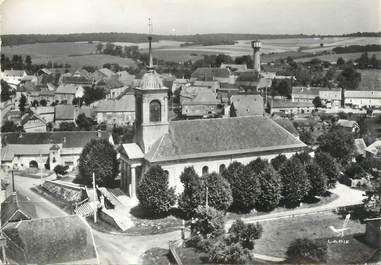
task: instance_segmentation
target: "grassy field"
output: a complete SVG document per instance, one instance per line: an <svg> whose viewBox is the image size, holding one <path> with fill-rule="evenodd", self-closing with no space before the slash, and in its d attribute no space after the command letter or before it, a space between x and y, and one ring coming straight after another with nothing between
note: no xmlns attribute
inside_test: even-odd
<svg viewBox="0 0 381 265"><path fill-rule="evenodd" d="M333 226L337 228L342 226L343 222L342 218L338 215L331 212L325 212L323 213L315 214L299 217L261 222L264 231L261 238L256 241L255 249L255 253L273 256L286 258L286 251L291 242L298 238L307 238L313 240L319 240L328 245L328 249L336 247L328 243L328 240L337 239L328 226ZM350 229L347 233L347 239L350 241L346 248L351 248L353 251L353 247L361 245L356 255L360 256L360 252L364 255L370 255L373 250L365 245L357 239L357 235L365 233L365 225L356 221L350 220L348 226ZM340 253L335 253L335 260L346 257L343 257ZM353 256L349 258L354 258Z"/></svg>

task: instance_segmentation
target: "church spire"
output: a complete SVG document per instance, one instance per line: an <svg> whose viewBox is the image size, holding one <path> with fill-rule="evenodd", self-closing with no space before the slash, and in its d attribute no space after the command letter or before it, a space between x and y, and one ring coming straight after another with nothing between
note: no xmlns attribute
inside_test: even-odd
<svg viewBox="0 0 381 265"><path fill-rule="evenodd" d="M151 71L155 68L153 66L152 49L151 45L152 43L152 22L150 17L149 19L149 25L148 23L149 29L149 34L148 38L149 44L149 64L147 68L147 69Z"/></svg>

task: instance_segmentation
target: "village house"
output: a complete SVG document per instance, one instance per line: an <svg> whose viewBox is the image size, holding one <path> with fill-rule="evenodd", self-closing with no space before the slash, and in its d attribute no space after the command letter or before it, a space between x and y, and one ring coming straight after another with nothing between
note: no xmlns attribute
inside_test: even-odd
<svg viewBox="0 0 381 265"><path fill-rule="evenodd" d="M314 106L311 102L294 102L290 100L282 99L272 99L270 103L270 112L271 114L275 113L294 114L305 113L309 113L316 108Z"/></svg>
<svg viewBox="0 0 381 265"><path fill-rule="evenodd" d="M1 164L3 168L24 170L26 168L43 168L47 167L52 169L59 164L68 166L71 168L78 166L79 157L84 146L92 139L100 138L108 140L109 136L107 132L87 131L67 131L63 132L59 131L51 131L53 132L29 133L2 133L1 136L2 143L1 154Z"/></svg>
<svg viewBox="0 0 381 265"><path fill-rule="evenodd" d="M248 64L230 64L222 63L220 66L220 68L226 68L230 70L234 73L244 72L248 70L247 65Z"/></svg>
<svg viewBox="0 0 381 265"><path fill-rule="evenodd" d="M190 86L188 87L183 87L180 93L180 103L182 112L181 112L184 117L189 118L193 118L212 117L218 115L220 111L219 112L218 106L221 102L217 98L217 94L207 87L198 87Z"/></svg>
<svg viewBox="0 0 381 265"><path fill-rule="evenodd" d="M173 82L171 90L173 94L177 89L179 89L184 86L189 85L189 80L184 78L180 79L175 79Z"/></svg>
<svg viewBox="0 0 381 265"><path fill-rule="evenodd" d="M380 108L381 106L381 91L371 90L345 90L344 93L344 104L347 106L358 107L356 108L371 107Z"/></svg>
<svg viewBox="0 0 381 265"><path fill-rule="evenodd" d="M54 106L45 106L47 107L41 106L37 106L39 107L31 107L30 110L37 114L47 122L54 122L55 108Z"/></svg>
<svg viewBox="0 0 381 265"><path fill-rule="evenodd" d="M127 86L121 86L123 87L114 88L110 89L109 93L106 95L106 99L115 99L119 97L123 94L128 90L129 90L129 87Z"/></svg>
<svg viewBox="0 0 381 265"><path fill-rule="evenodd" d="M133 82L136 76L129 73L126 71L120 71L116 73L118 77L118 80L125 86L132 86Z"/></svg>
<svg viewBox="0 0 381 265"><path fill-rule="evenodd" d="M119 76L108 68L100 68L102 69L97 69L93 74L95 81L96 81L107 79L116 78Z"/></svg>
<svg viewBox="0 0 381 265"><path fill-rule="evenodd" d="M15 70L11 69L13 70L4 70L1 74L1 78L9 84L12 88L16 89L18 85L22 82L22 79L27 76L27 73L23 70Z"/></svg>
<svg viewBox="0 0 381 265"><path fill-rule="evenodd" d="M94 109L95 114L98 124L105 123L109 126L117 125L121 126L129 124L133 124L135 120L135 102L134 95L127 95L118 100L114 99L108 99L99 101L95 106Z"/></svg>
<svg viewBox="0 0 381 265"><path fill-rule="evenodd" d="M47 126L48 122L38 114L32 112L27 114L22 117L21 124L22 125L25 132L46 132L47 130Z"/></svg>
<svg viewBox="0 0 381 265"><path fill-rule="evenodd" d="M159 164L168 174L170 186L175 187L177 192L181 192L182 186L179 177L186 166L193 166L200 176L214 171L221 172L233 161L238 161L246 164L258 157L269 160L282 153L288 157L296 152L305 150L306 145L295 137L282 127L270 119L263 116L254 116L230 118L205 119L173 121L168 121L168 88L164 87L159 76L154 70L151 63L147 72L143 77L140 86L135 89L136 109L136 142L134 143L120 145L117 150L120 154L121 182L121 189L134 198L136 194L136 187L145 171L151 166ZM153 58L150 50L149 57Z"/></svg>
<svg viewBox="0 0 381 265"><path fill-rule="evenodd" d="M199 67L191 74L191 78L190 81L192 82L197 80L200 81L218 81L222 83L233 83L235 82L235 78L231 71L229 69L225 68L215 68L203 67Z"/></svg>
<svg viewBox="0 0 381 265"><path fill-rule="evenodd" d="M84 95L84 89L82 85L68 84L62 84L56 89L54 99L60 103L68 104L72 104L74 99L77 98L82 98Z"/></svg>
<svg viewBox="0 0 381 265"><path fill-rule="evenodd" d="M291 97L293 102L312 102L318 96L321 100L323 105L325 105L329 108L335 108L340 107L342 100L342 93L341 88L316 87L293 87Z"/></svg>
<svg viewBox="0 0 381 265"><path fill-rule="evenodd" d="M365 149L367 158L368 157L373 157L380 158L381 156L381 140L377 140L371 144Z"/></svg>
<svg viewBox="0 0 381 265"><path fill-rule="evenodd" d="M336 123L336 125L343 128L348 131L353 133L357 133L360 129L360 128L359 124L355 121L353 120L339 119Z"/></svg>
<svg viewBox="0 0 381 265"><path fill-rule="evenodd" d="M230 99L231 104L229 108L234 108L234 111L236 115L236 117L247 116L263 115L264 113L264 105L262 96L258 95L233 95ZM232 113L231 111L230 109L230 113Z"/></svg>
<svg viewBox="0 0 381 265"><path fill-rule="evenodd" d="M201 87L207 87L215 93L221 86L221 83L218 81L205 81L195 80L197 81L192 81L190 85L188 86Z"/></svg>

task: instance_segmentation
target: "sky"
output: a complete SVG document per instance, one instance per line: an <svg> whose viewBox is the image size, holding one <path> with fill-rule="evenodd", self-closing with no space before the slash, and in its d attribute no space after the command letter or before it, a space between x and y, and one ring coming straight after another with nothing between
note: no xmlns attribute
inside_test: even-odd
<svg viewBox="0 0 381 265"><path fill-rule="evenodd" d="M0 12L1 34L53 34L92 32L125 32L148 33L148 18L152 17L154 34L169 34L238 33L280 34L338 34L367 31L372 32L381 31L381 0L1 0Z"/></svg>

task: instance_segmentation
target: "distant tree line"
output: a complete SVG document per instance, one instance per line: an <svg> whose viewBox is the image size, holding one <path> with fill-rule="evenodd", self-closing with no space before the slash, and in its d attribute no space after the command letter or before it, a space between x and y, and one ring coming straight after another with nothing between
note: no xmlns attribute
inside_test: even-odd
<svg viewBox="0 0 381 265"><path fill-rule="evenodd" d="M371 44L373 45L353 45L341 47L336 47L332 49L332 51L338 54L345 53L367 52L372 52L381 51L381 45L375 44Z"/></svg>
<svg viewBox="0 0 381 265"><path fill-rule="evenodd" d="M1 35L2 41L2 45L6 46L15 45L39 43L58 42L67 42L86 41L91 42L95 41L110 42L128 42L137 43L146 42L148 35L140 33L120 33L113 32L109 33L86 33L64 34L23 34ZM345 35L328 35L282 34L238 34L228 33L206 34L182 35L153 35L153 41L166 40L170 40L186 42L205 43L222 43L231 42L237 40L269 39L286 38L300 38L333 37L381 37L381 32L374 33L370 32L359 32Z"/></svg>

